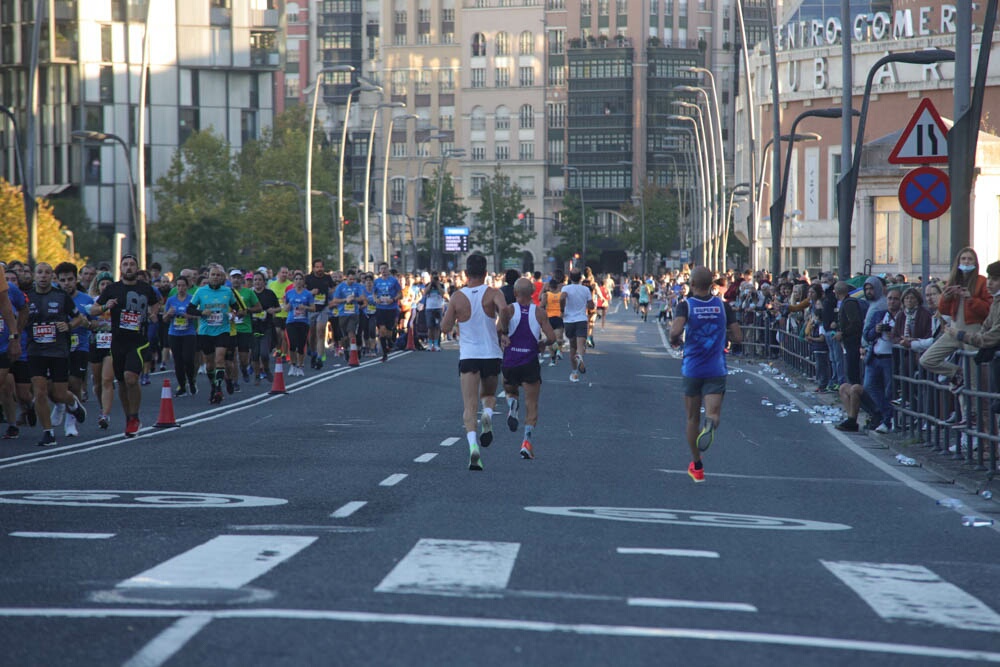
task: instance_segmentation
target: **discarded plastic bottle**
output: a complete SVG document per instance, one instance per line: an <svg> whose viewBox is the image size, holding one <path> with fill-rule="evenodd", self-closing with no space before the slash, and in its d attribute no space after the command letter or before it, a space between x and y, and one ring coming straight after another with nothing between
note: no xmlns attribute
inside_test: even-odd
<svg viewBox="0 0 1000 667"><path fill-rule="evenodd" d="M988 500L992 499L993 495L992 491L988 490L983 490L980 494L980 496L984 499Z"/></svg>
<svg viewBox="0 0 1000 667"><path fill-rule="evenodd" d="M779 418L787 417L789 413L786 411L782 410L782 411L777 412L775 416Z"/></svg>
<svg viewBox="0 0 1000 667"><path fill-rule="evenodd" d="M937 505L948 508L952 509L961 507L965 504L961 500L954 498L943 498L938 500L937 501Z"/></svg>
<svg viewBox="0 0 1000 667"><path fill-rule="evenodd" d="M903 466L917 466L918 462L914 458L908 457L902 454L898 454L896 459L899 464Z"/></svg>
<svg viewBox="0 0 1000 667"><path fill-rule="evenodd" d="M994 519L972 515L966 515L962 517L962 525L966 527L986 527L994 525Z"/></svg>

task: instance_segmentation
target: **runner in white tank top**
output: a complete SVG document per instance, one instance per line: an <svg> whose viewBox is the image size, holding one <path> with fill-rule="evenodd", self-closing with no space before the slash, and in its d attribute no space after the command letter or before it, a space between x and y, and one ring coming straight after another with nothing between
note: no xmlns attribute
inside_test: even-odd
<svg viewBox="0 0 1000 667"><path fill-rule="evenodd" d="M497 317L507 304L499 289L485 285L486 259L481 255L470 255L467 260L466 272L468 276L468 285L455 293L442 321L442 330L449 331L458 323L460 335L459 373L464 406L463 419L470 451L469 470L481 471L483 467L479 446L487 447L493 440L492 420L502 356L497 325ZM476 425L477 404L481 398L483 408L479 438L477 442Z"/></svg>

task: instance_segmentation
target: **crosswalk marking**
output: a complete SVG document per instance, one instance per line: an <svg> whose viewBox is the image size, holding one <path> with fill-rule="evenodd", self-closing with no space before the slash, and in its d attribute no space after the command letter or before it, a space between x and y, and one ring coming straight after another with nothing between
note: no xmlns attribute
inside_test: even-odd
<svg viewBox="0 0 1000 667"><path fill-rule="evenodd" d="M1000 631L1000 615L976 598L954 585L942 579L932 571L922 566L902 564L835 561L821 561L823 565L856 593L881 617L888 620L916 620L959 629L994 632Z"/></svg>
<svg viewBox="0 0 1000 667"><path fill-rule="evenodd" d="M414 459L414 462L421 463L425 463L429 462L437 456L437 453L424 453Z"/></svg>
<svg viewBox="0 0 1000 667"><path fill-rule="evenodd" d="M237 535L221 535L143 572L117 584L117 588L182 588L237 589L262 575L311 544L318 538L313 536L261 535L246 536Z"/></svg>
<svg viewBox="0 0 1000 667"><path fill-rule="evenodd" d="M404 480L408 475L400 473L396 473L389 476L383 480L378 484L381 486L393 486Z"/></svg>
<svg viewBox="0 0 1000 667"><path fill-rule="evenodd" d="M348 517L366 505L368 501L350 501L342 506L332 513L330 515L331 518L344 518Z"/></svg>
<svg viewBox="0 0 1000 667"><path fill-rule="evenodd" d="M407 593L432 592L450 592L463 595L476 594L485 595L505 589L511 575L520 547L520 543L429 539L420 540L380 583L375 590L379 592Z"/></svg>
<svg viewBox="0 0 1000 667"><path fill-rule="evenodd" d="M72 539L108 539L114 537L116 533L82 533L60 532L41 532L21 531L9 532L9 536L13 537L32 538Z"/></svg>
<svg viewBox="0 0 1000 667"><path fill-rule="evenodd" d="M719 553L714 551L679 549L655 548L634 548L618 547L616 553L627 555L654 555L686 557L719 558Z"/></svg>

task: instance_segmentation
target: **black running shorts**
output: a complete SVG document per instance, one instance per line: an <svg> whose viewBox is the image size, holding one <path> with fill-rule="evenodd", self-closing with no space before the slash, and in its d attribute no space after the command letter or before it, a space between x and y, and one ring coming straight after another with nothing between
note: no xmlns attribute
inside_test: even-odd
<svg viewBox="0 0 1000 667"><path fill-rule="evenodd" d="M464 359L459 361L459 374L472 373L478 373L482 380L500 375L502 359L497 358L493 359Z"/></svg>

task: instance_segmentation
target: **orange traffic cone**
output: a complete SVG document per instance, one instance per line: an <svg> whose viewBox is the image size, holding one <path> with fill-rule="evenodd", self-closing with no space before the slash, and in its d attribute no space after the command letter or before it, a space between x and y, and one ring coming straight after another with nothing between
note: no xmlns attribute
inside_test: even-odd
<svg viewBox="0 0 1000 667"><path fill-rule="evenodd" d="M411 324L408 328L406 348L407 351L411 351L415 350L414 328Z"/></svg>
<svg viewBox="0 0 1000 667"><path fill-rule="evenodd" d="M173 397L170 380L164 380L161 392L161 401L158 420L154 427L158 428L179 427L180 425L176 423L173 405Z"/></svg>
<svg viewBox="0 0 1000 667"><path fill-rule="evenodd" d="M267 393L271 395L276 394L287 394L285 386L283 370L283 360L280 352L275 355L275 366L273 374L273 381L271 390Z"/></svg>
<svg viewBox="0 0 1000 667"><path fill-rule="evenodd" d="M358 350L355 336L351 336L350 341L350 350L349 354L348 365L352 367L356 367L360 365L359 358Z"/></svg>

